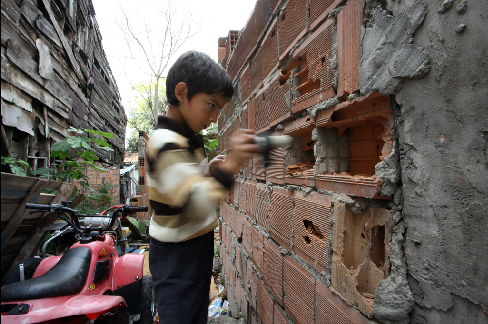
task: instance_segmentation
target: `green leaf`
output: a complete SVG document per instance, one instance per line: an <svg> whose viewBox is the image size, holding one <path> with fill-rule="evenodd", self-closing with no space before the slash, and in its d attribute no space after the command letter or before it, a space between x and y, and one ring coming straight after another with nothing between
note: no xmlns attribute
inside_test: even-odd
<svg viewBox="0 0 488 324"><path fill-rule="evenodd" d="M51 157L59 157L60 159L64 159L72 156L69 152L69 151L71 147L67 140L66 139L64 140L56 143L52 145L51 150Z"/></svg>
<svg viewBox="0 0 488 324"><path fill-rule="evenodd" d="M10 164L10 166L12 173L17 175L26 176L26 174L23 168L15 165L16 164Z"/></svg>
<svg viewBox="0 0 488 324"><path fill-rule="evenodd" d="M95 190L92 188L91 187L89 184L82 181L80 181L79 184L84 187L84 188L89 189L89 190L94 192Z"/></svg>
<svg viewBox="0 0 488 324"><path fill-rule="evenodd" d="M106 172L107 170L107 169L100 167L96 165L92 165L91 167L96 170L100 171L101 172Z"/></svg>
<svg viewBox="0 0 488 324"><path fill-rule="evenodd" d="M87 137L83 137L81 140L81 145L83 148L88 150L92 148L91 147L89 143L91 142L91 139Z"/></svg>
<svg viewBox="0 0 488 324"><path fill-rule="evenodd" d="M109 147L97 147L100 149L108 151L115 151L111 148Z"/></svg>
<svg viewBox="0 0 488 324"><path fill-rule="evenodd" d="M83 134L84 132L84 130L78 129L71 126L70 127L67 131L70 132L75 132L79 134Z"/></svg>
<svg viewBox="0 0 488 324"><path fill-rule="evenodd" d="M114 134L100 131L96 130L92 130L86 129L84 131L88 133L96 134L97 135L108 138L113 138L114 136Z"/></svg>
<svg viewBox="0 0 488 324"><path fill-rule="evenodd" d="M36 170L35 170L31 172L34 175L44 175L50 172L55 172L55 169L51 168L41 168Z"/></svg>
<svg viewBox="0 0 488 324"><path fill-rule="evenodd" d="M94 152L90 151L84 151L82 152L78 152L79 156L87 160L87 162L88 162L92 163L93 161L98 159L98 158Z"/></svg>
<svg viewBox="0 0 488 324"><path fill-rule="evenodd" d="M109 147L110 146L108 142L103 139L95 138L92 140L99 146L105 147Z"/></svg>
<svg viewBox="0 0 488 324"><path fill-rule="evenodd" d="M74 148L78 148L82 146L82 138L71 136L66 139L66 140L71 147Z"/></svg>
<svg viewBox="0 0 488 324"><path fill-rule="evenodd" d="M10 155L6 157L2 156L1 159L1 164L3 165L10 164L15 162L14 158Z"/></svg>

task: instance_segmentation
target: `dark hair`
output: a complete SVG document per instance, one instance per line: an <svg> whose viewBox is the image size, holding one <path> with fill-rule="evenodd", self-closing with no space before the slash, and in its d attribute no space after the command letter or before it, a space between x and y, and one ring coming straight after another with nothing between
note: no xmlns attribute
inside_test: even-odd
<svg viewBox="0 0 488 324"><path fill-rule="evenodd" d="M167 76L166 83L166 91L168 103L174 105L179 106L179 101L175 94L175 87L179 82L183 82L187 85L188 91L188 101L196 94L199 93L213 94L224 90L224 97L229 99L233 96L234 90L232 85L232 81L226 71L220 66L209 56L203 53L196 51L188 51L180 56L170 69Z"/></svg>

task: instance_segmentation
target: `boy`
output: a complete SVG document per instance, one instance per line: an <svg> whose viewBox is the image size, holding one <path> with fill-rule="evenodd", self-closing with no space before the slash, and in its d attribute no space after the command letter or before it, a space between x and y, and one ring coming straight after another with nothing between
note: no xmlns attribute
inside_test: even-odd
<svg viewBox="0 0 488 324"><path fill-rule="evenodd" d="M261 149L254 142L254 132L250 130L241 130L232 140L232 149L226 157L218 156L208 164L204 150L202 136L198 133L217 120L219 110L229 101L233 94L232 81L226 72L208 56L200 52L190 51L179 57L168 73L166 87L169 106L166 116L159 116L157 128L152 134L148 144L148 179L150 203L154 210L150 223L149 233L151 237L149 259L150 270L152 274L160 323L179 324L207 323L208 302L213 260L214 238L213 229L219 224L214 209L226 195L231 183L231 177L244 162Z"/></svg>

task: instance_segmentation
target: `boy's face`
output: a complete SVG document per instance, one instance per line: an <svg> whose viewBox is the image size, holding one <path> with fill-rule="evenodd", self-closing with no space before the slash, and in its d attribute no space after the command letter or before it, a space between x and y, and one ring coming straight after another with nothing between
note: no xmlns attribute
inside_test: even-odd
<svg viewBox="0 0 488 324"><path fill-rule="evenodd" d="M187 126L195 132L199 132L202 130L207 128L212 123L217 122L219 110L227 103L228 99L224 95L224 91L212 94L197 93L189 101L186 97L181 101L178 107L181 115Z"/></svg>

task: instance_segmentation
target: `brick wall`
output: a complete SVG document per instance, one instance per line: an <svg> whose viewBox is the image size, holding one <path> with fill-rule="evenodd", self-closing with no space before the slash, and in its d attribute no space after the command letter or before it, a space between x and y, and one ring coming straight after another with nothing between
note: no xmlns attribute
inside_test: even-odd
<svg viewBox="0 0 488 324"><path fill-rule="evenodd" d="M265 171L260 157L256 157L241 169L226 199L221 201L221 260L232 316L245 316L248 323L367 323L374 318L374 301L376 285L389 275L388 257L392 228L391 195L381 193L383 178L375 172L375 166L390 157L392 151L390 98L376 93L358 94L359 37L365 0L349 0L345 6L338 7L341 1L314 1L294 0L280 6L265 0L259 0L256 8L271 8L266 13L267 23L259 23L255 12L241 32L235 51L221 62L233 79L237 94L224 108L219 117L220 152L225 154L230 136L239 127L290 135L294 138L293 145L270 152L271 164ZM333 9L340 9L333 15L329 14Z"/></svg>

